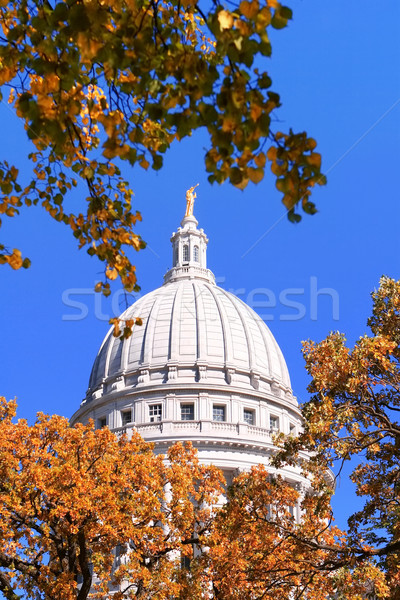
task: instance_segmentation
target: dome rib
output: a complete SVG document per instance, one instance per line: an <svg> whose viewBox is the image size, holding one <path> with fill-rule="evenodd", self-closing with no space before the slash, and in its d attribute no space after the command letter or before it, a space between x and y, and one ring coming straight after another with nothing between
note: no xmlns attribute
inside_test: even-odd
<svg viewBox="0 0 400 600"><path fill-rule="evenodd" d="M220 318L222 330L223 343L224 353L224 364L226 365L231 362L232 350L232 342L231 333L229 327L227 323L226 314L222 309L221 304L219 300L218 295L219 288L206 285L206 289L208 289L210 293L213 298Z"/></svg>
<svg viewBox="0 0 400 600"><path fill-rule="evenodd" d="M191 361L193 364L197 359L197 333L199 317L197 313L192 282L190 284L185 286L181 286L181 290L179 313L179 356Z"/></svg>
<svg viewBox="0 0 400 600"><path fill-rule="evenodd" d="M192 282L195 310L197 316L196 323L196 358L198 362L206 358L205 348L206 346L206 341L204 338L204 334L205 330L199 325L203 322L205 322L205 318L204 305L201 298L201 293L198 288L195 282Z"/></svg>
<svg viewBox="0 0 400 600"><path fill-rule="evenodd" d="M180 322L180 318L175 316L178 314L178 307L181 308L181 286L178 286L174 293L171 314L170 319L169 342L168 352L167 356L169 361L174 362L178 359L179 353L179 347ZM175 327L176 321L178 321L178 328Z"/></svg>
<svg viewBox="0 0 400 600"><path fill-rule="evenodd" d="M108 354L106 365L106 374L110 373L114 374L122 371L122 353L124 346L120 338L114 338L113 344L110 344L110 350Z"/></svg>
<svg viewBox="0 0 400 600"><path fill-rule="evenodd" d="M253 338L250 332L245 318L242 311L242 305L236 302L233 302L233 296L224 290L222 292L229 300L238 315L242 325L247 344L248 358L248 365L251 372L253 372L255 367L255 354L254 349ZM248 309L246 312L248 313ZM247 317L249 316L247 313Z"/></svg>
<svg viewBox="0 0 400 600"><path fill-rule="evenodd" d="M143 297L136 302L131 306L126 309L120 318L130 318L135 319L141 316L141 310L144 303L145 298ZM129 339L128 343L124 343L121 355L121 370L125 372L129 363L129 356L131 351L131 347L133 339L133 337ZM141 342L140 346L138 364L142 362L143 351ZM145 327L144 325L141 331L143 330L143 334L142 341L145 334L145 330L147 325L147 322ZM134 331L136 335L135 336L136 340L138 330L135 327Z"/></svg>
<svg viewBox="0 0 400 600"><path fill-rule="evenodd" d="M144 365L150 364L152 356L152 342L154 338L155 324L156 326L158 312L161 301L161 295L156 295L150 308L147 318L146 328L143 334L139 364Z"/></svg>
<svg viewBox="0 0 400 600"><path fill-rule="evenodd" d="M268 357L269 367L269 371L272 375L276 375L286 386L290 388L291 384L289 375L285 360L279 346L271 332L265 325L264 321L255 313L257 317L256 321L264 341L265 351ZM274 372L274 361L272 360L271 345L272 345L278 360L280 368L280 373Z"/></svg>
<svg viewBox="0 0 400 600"><path fill-rule="evenodd" d="M110 359L110 357L114 348L117 344L119 340L112 335L112 330L110 336L111 341L108 345L107 351L105 355L105 360L104 371L105 377L107 377L109 373ZM119 367L117 370L120 371Z"/></svg>
<svg viewBox="0 0 400 600"><path fill-rule="evenodd" d="M272 363L270 351L266 338L266 334L267 330L265 328L265 324L259 316L257 315L258 318L254 319L253 323L255 323L261 338L263 349L263 354L266 359L266 368L268 372L272 372L271 365Z"/></svg>
<svg viewBox="0 0 400 600"><path fill-rule="evenodd" d="M226 315L227 326L231 339L231 354L229 363L234 363L239 369L248 368L249 366L249 353L246 335L241 318L235 306L236 297L219 288L218 291L222 308Z"/></svg>
<svg viewBox="0 0 400 600"><path fill-rule="evenodd" d="M225 359L226 353L225 342L226 336L220 308L216 300L215 293L215 286L206 285L200 287L200 294L204 309L204 320L202 324L199 320L199 326L203 327L205 340L205 359L219 362L225 364Z"/></svg>

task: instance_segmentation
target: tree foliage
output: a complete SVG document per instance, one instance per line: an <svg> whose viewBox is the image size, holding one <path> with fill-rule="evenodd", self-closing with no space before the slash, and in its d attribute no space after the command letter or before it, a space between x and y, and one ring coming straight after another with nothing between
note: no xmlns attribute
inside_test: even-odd
<svg viewBox="0 0 400 600"><path fill-rule="evenodd" d="M336 563L346 561L349 565L360 564L371 558L378 562L386 576L386 587L396 599L400 588L400 516L399 512L400 500L400 425L398 418L400 407L400 282L383 276L379 289L372 294L373 304L372 315L368 321L372 334L362 336L352 349L347 348L344 336L339 333L332 333L320 343L306 342L304 348L307 369L313 379L308 390L314 395L304 406L305 428L299 439L289 442L278 458L295 462L299 457L299 449L311 451L311 458L305 468L313 477L314 483L329 496L329 490L321 474L337 462L341 465L354 457L358 462L350 477L356 487L356 494L365 499L363 508L350 516L347 548L345 554L338 547Z"/></svg>
<svg viewBox="0 0 400 600"><path fill-rule="evenodd" d="M30 427L23 419L14 423L15 403L0 400L0 591L7 600L77 600L113 598L117 600L203 600L206 594L210 600L279 600L294 599L327 600L342 593L353 600L363 600L373 581L376 589L383 585L381 571L370 561L365 560L351 569L348 565L345 535L330 524L329 505L309 489L304 495L279 476L274 477L261 465L238 475L229 489L224 491L222 474L215 467L200 465L192 446L177 444L169 449L166 460L137 434L116 436L106 428L95 430L92 423L70 427L66 418L39 414L36 423ZM300 510L300 519L294 518L292 509ZM343 559L340 565L336 562L339 549Z"/></svg>
<svg viewBox="0 0 400 600"><path fill-rule="evenodd" d="M135 432L130 440L125 436L117 437L106 428L95 431L93 424L70 427L67 419L58 416L48 417L39 414L37 422L31 427L23 419L14 424L15 403L8 403L1 401L0 448L0 591L9 600L28 598L48 600L85 600L91 591L91 598L104 598L113 589L115 600L126 598L163 599L179 596L181 555L192 555L192 544L209 530L212 510L221 493L220 476L216 468L200 466L192 450L179 444L171 448L168 454L168 464Z"/></svg>
<svg viewBox="0 0 400 600"><path fill-rule="evenodd" d="M227 503L217 516L214 525L214 535L211 541L210 556L213 572L214 599L235 600L285 600L289 599L325 600L344 597L354 600L363 600L371 589L371 581L375 581L377 588L382 578L381 572L369 560L350 570L345 560L340 566L337 560L338 551L346 552L347 539L344 533L332 525L329 502L322 501L321 496L309 488L302 493L282 477L272 476L261 466L256 466L249 472L242 473L237 477L228 493ZM301 511L298 516L296 506Z"/></svg>
<svg viewBox="0 0 400 600"><path fill-rule="evenodd" d="M15 216L23 205L41 204L53 218L68 225L81 246L105 263L105 279L95 289L110 294L110 281L119 277L128 292L137 287L135 269L126 253L128 248L141 249L145 244L133 228L141 215L132 208L132 189L120 173L119 160L146 168L161 169L164 154L174 141L178 141L200 128L206 128L211 138L204 162L211 182L229 181L238 188L261 181L268 159L290 219L295 221L301 218L295 210L299 203L308 214L316 211L310 197L312 187L325 181L320 169L321 157L315 150L316 142L304 133L282 132L274 126L273 115L281 103L264 65L272 50L268 30L285 28L292 15L292 11L276 0L244 0L223 5L215 0L204 4L193 0L39 0L0 0L0 89L12 88L7 100L23 123L34 148L29 156L34 165L32 180L23 184L17 167L4 160L0 164L1 213L9 217ZM70 192L81 181L87 186L86 209L81 212L68 211L65 200ZM16 269L30 265L18 249L10 250L2 245L0 249L0 261Z"/></svg>

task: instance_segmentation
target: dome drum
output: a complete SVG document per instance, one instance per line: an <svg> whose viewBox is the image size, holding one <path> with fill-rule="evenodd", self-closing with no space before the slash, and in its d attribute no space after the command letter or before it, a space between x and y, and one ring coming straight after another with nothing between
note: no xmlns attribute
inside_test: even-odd
<svg viewBox="0 0 400 600"><path fill-rule="evenodd" d="M301 416L297 405L283 404L281 400L271 395L262 395L256 391L244 393L239 390L227 393L226 388L214 389L190 386L178 386L167 391L164 386L156 386L143 390L124 391L105 396L90 403L79 411L81 420L86 421L90 416L99 425L104 418L110 428L117 432L126 431L134 427L147 441L155 442L159 439L168 439L172 441L189 440L193 442L201 440L219 441L223 444L231 442L243 447L249 444L263 449L267 454L273 449L273 434L280 432L287 434L295 434L301 428ZM126 421L127 410L130 415Z"/></svg>
<svg viewBox="0 0 400 600"><path fill-rule="evenodd" d="M293 397L291 389L278 381L253 372L226 367L222 371L219 365L202 364L192 365L168 365L163 368L142 368L133 373L121 373L105 378L92 392L91 388L82 403L82 406L99 398L121 392L124 389L126 394L136 389L143 391L148 387L152 389L158 385L169 386L178 385L182 387L189 385L196 388L204 385L208 387L227 388L232 391L249 391L251 388L264 396L274 398L279 398L297 407L297 400Z"/></svg>

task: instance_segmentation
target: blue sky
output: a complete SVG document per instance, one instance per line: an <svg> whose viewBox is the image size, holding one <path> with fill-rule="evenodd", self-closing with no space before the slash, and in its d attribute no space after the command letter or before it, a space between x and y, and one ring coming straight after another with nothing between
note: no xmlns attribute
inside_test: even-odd
<svg viewBox="0 0 400 600"><path fill-rule="evenodd" d="M242 192L228 185L209 186L203 160L207 139L202 132L174 147L168 154L162 172L124 169L135 192L135 205L144 215L139 229L149 248L134 256L143 294L162 284L162 276L171 265L170 235L178 226L185 210L185 189L200 182L194 213L210 238L208 264L223 287L236 293L264 317L285 354L295 393L301 402L307 399L307 378L300 351L302 339L320 340L332 330L344 331L350 343L366 331L366 321L371 309L370 293L378 284L382 273L400 279L399 250L399 199L400 91L398 30L400 11L398 0L351 2L345 1L293 0L294 19L286 30L273 33L273 55L268 65L274 84L272 89L280 93L283 105L278 114L277 127L305 131L317 139L329 185L315 191L313 198L319 211L314 217L305 215L299 226L288 223L271 175ZM4 220L0 241L11 247L17 247L32 259L32 268L14 272L6 266L1 267L0 309L1 329L0 393L19 402L19 416L32 420L37 411L71 416L85 394L92 363L108 327L107 321L122 298L115 289L108 302L91 291L103 267L78 249L68 228L54 222L38 207L24 210L19 218ZM0 106L1 129L0 154L23 171L31 170L26 158L30 148L21 125L5 103ZM339 525L356 502L344 475L335 498ZM82 309L71 306L71 299L87 306L87 316L77 319ZM76 193L70 198L71 207L81 201Z"/></svg>

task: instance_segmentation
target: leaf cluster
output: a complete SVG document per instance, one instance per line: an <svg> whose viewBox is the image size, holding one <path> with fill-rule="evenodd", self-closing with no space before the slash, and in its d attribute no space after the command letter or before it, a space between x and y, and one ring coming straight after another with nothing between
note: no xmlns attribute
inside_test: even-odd
<svg viewBox="0 0 400 600"><path fill-rule="evenodd" d="M312 378L309 389L313 396L303 407L304 431L298 438L286 444L276 458L277 466L283 461L296 462L304 450L310 452L310 459L303 462L304 471L312 476L314 487L329 496L334 491L327 484L327 470L338 462L339 473L344 462L356 457L357 464L351 475L358 495L366 500L363 507L349 518L348 561L359 564L372 557L379 561L386 574L386 584L391 591L399 588L400 524L399 516L400 496L400 473L399 469L400 427L398 416L400 409L400 282L382 276L379 289L372 294L373 304L372 315L368 322L373 335L364 335L356 343L353 349L347 348L345 337L339 333L332 333L320 343L305 342L303 350L307 369Z"/></svg>
<svg viewBox="0 0 400 600"><path fill-rule="evenodd" d="M192 447L179 444L170 449L167 461L154 454L152 447L135 432L118 438L106 428L95 430L92 422L71 427L64 417L39 415L35 425L29 426L23 419L14 424L15 405L2 399L0 405L0 592L9 600L40 597L46 600L85 600L90 593L92 598L103 598L110 593L118 600L133 598L164 599L179 595L181 564L181 555L192 555L195 543L200 544L203 536L209 531L212 511L222 491L220 474L216 468L199 465Z"/></svg>
<svg viewBox="0 0 400 600"><path fill-rule="evenodd" d="M141 215L132 209L132 190L116 165L121 161L157 170L162 167L164 154L174 141L179 141L201 128L208 130L210 143L204 158L210 182L228 181L242 189L251 181L257 183L263 178L266 164L269 160L290 219L295 222L301 218L296 209L300 202L306 213L312 214L316 208L309 198L312 187L325 181L320 170L320 155L315 152L316 143L304 133L274 131L272 116L281 103L264 65L271 52L268 28L285 28L292 16L291 10L276 0L244 0L224 6L216 0L205 4L192 0L55 0L1 0L0 5L0 90L12 89L7 100L23 123L34 148L30 156L34 167L31 182L22 186L18 169L4 161L0 163L1 214L12 217L25 205L41 204L53 218L70 226L80 246L105 263L105 280L97 290L109 295L111 281L119 277L127 291L137 289L135 269L126 253L131 248L138 250L144 247L144 242L133 228ZM86 210L77 214L66 209L66 196L81 183L86 185ZM16 269L30 264L15 251L0 246L0 261Z"/></svg>
<svg viewBox="0 0 400 600"><path fill-rule="evenodd" d="M343 597L361 600L371 591L371 581L375 581L377 590L384 577L379 569L369 560L353 569L348 569L346 536L331 523L329 502L321 502L321 496L310 488L305 490L277 475L273 476L264 467L259 465L237 477L228 493L227 503L217 516L214 525L214 534L211 538L209 556L213 573L213 598L231 600L267 599L274 600L300 599L321 600Z"/></svg>
<svg viewBox="0 0 400 600"><path fill-rule="evenodd" d="M134 431L118 437L107 428L95 429L92 422L71 427L65 418L40 414L32 427L23 420L14 421L16 402L6 402L3 397L0 402L0 590L6 599L79 600L113 598L117 600L203 600L205 591L209 600L284 600L288 599L327 600L342 593L356 600L363 599L372 579L377 590L385 591L382 573L370 560L348 569L347 540L343 533L331 525L329 505L310 489L305 492L259 465L239 474L227 491L221 472L213 466L201 465L191 444L174 444L165 457L154 454L152 445L147 443Z"/></svg>

